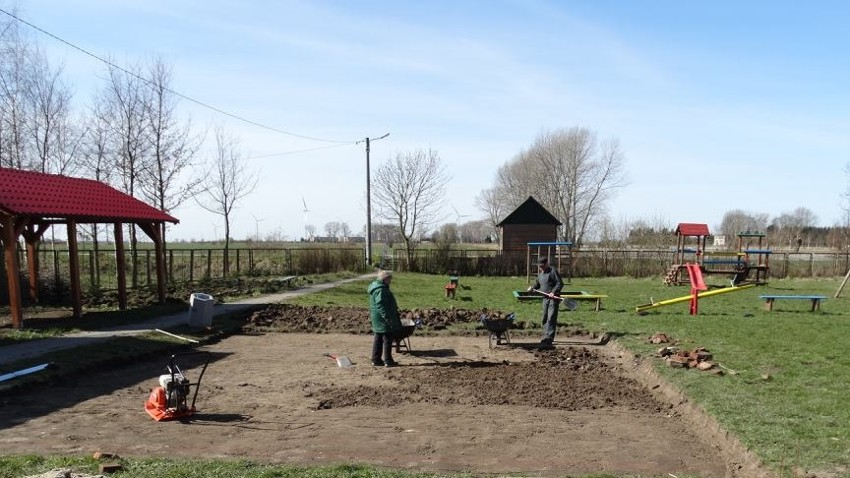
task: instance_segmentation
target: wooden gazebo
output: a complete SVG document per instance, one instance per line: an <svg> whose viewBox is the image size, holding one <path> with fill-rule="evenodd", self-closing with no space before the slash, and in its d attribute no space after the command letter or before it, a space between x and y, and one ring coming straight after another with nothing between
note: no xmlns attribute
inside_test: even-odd
<svg viewBox="0 0 850 478"><path fill-rule="evenodd" d="M37 249L43 235L51 225L66 225L68 240L71 296L74 317L78 318L82 315L79 259L77 241L77 224L113 224L117 261L117 279L120 309L127 307L126 272L124 253L123 224L137 224L153 241L155 245L157 289L160 302L165 302L165 271L162 226L165 222L178 223L177 219L135 198L98 181L15 169L0 168L0 241L3 245L12 322L18 328L24 325L21 300L20 273L16 250L18 238L22 236L25 240L29 282L29 296L34 302L38 300L38 279Z"/></svg>

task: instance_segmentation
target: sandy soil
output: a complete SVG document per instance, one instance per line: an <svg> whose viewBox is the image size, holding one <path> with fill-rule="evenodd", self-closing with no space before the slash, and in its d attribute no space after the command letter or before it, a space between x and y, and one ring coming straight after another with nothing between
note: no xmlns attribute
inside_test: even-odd
<svg viewBox="0 0 850 478"><path fill-rule="evenodd" d="M396 355L400 368L374 368L369 363L371 335L338 332L363 321L363 311L323 311L273 307L253 317L246 332L200 348L209 353L210 362L198 388L197 414L182 422L154 422L142 407L168 359L94 371L90 375L27 391L0 400L0 445L5 453L88 454L99 451L126 456L237 458L307 465L357 462L417 471L461 471L549 476L601 472L656 476L746 477L769 476L747 452L712 421L652 374L648 366L600 337L562 333L553 348L538 349L536 336L513 335L511 344L490 348L486 331L479 336L411 335L410 349ZM177 359L189 378L197 380L205 354ZM303 332L275 333L272 329L298 328L304 321L340 325ZM348 357L355 365L344 369L325 353Z"/></svg>

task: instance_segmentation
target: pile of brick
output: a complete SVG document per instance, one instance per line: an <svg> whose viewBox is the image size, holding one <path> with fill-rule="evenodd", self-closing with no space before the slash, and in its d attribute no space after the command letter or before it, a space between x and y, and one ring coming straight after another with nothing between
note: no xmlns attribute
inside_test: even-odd
<svg viewBox="0 0 850 478"><path fill-rule="evenodd" d="M691 368L703 371L711 371L717 374L722 374L721 370L717 368L715 364L712 360L713 356L708 350L702 347L698 347L690 350L680 350L675 347L669 346L658 350L658 355L665 359L668 365L675 368Z"/></svg>
<svg viewBox="0 0 850 478"><path fill-rule="evenodd" d="M655 344L673 344L658 349L657 354L664 359L670 367L679 368L691 368L703 371L710 371L716 374L722 374L722 372L712 360L713 356L705 347L699 347L689 350L681 350L675 346L674 340L666 334L658 332L649 337L649 342Z"/></svg>

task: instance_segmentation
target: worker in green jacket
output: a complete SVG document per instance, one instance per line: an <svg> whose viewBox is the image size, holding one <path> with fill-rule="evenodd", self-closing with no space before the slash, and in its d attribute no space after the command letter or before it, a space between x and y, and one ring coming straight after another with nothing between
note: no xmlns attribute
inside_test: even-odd
<svg viewBox="0 0 850 478"><path fill-rule="evenodd" d="M392 356L393 340L402 330L396 299L390 289L390 285L392 278L392 271L380 270L375 281L369 284L367 291L369 295L371 328L374 336L372 351L372 366L378 366L393 367L398 365Z"/></svg>

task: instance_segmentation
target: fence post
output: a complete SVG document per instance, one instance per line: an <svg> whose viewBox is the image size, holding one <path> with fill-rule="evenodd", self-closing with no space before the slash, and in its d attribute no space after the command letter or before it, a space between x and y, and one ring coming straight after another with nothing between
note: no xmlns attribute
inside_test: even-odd
<svg viewBox="0 0 850 478"><path fill-rule="evenodd" d="M788 253L782 253L783 259L783 271L782 278L787 278L788 276L789 262L789 257Z"/></svg>
<svg viewBox="0 0 850 478"><path fill-rule="evenodd" d="M211 249L207 249L207 263L205 275L205 278L209 279L213 277L211 275L212 263L212 251Z"/></svg>
<svg viewBox="0 0 850 478"><path fill-rule="evenodd" d="M87 251L89 255L89 266L90 288L92 289L96 288L97 283L95 281L95 274L94 255L93 251L89 250L91 251Z"/></svg>
<svg viewBox="0 0 850 478"><path fill-rule="evenodd" d="M55 287L56 296L58 297L58 291L60 280L59 268L59 264L58 251L55 249L53 249L53 267Z"/></svg>
<svg viewBox="0 0 850 478"><path fill-rule="evenodd" d="M815 277L814 260L814 255L813 253L809 253L810 273L810 277L813 278Z"/></svg>
<svg viewBox="0 0 850 478"><path fill-rule="evenodd" d="M288 275L292 270L293 272L292 261L292 252L290 249L286 249L285 252L287 267Z"/></svg>
<svg viewBox="0 0 850 478"><path fill-rule="evenodd" d="M191 248L190 252L189 263L189 283L194 282L194 264L195 250Z"/></svg>
<svg viewBox="0 0 850 478"><path fill-rule="evenodd" d="M147 286L151 286L151 261L150 259L151 255L151 251L146 249L145 252L145 266L146 278L145 282Z"/></svg>

